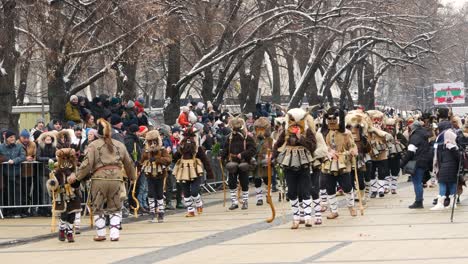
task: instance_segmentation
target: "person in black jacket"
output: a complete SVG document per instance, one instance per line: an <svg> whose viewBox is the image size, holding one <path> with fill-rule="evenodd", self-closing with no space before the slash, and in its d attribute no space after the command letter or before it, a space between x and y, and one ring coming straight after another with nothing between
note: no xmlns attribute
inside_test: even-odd
<svg viewBox="0 0 468 264"><path fill-rule="evenodd" d="M423 187L422 183L425 173L430 169L433 157L433 153L430 145L428 139L429 139L429 135L426 129L424 129L422 125L419 121L415 121L410 128L411 130L409 140L408 150L401 163L399 167L403 168L411 161L415 161L415 169L412 175L412 180L416 197L414 203L408 207L411 209L418 209L423 208Z"/></svg>
<svg viewBox="0 0 468 264"><path fill-rule="evenodd" d="M434 171L437 177L439 185L439 193L437 203L431 210L442 210L446 208L444 204L445 199L449 198L450 202L448 207L451 207L455 201L454 197L457 189L457 180L459 165L459 151L456 141L456 134L452 127L451 121L441 121L438 125L439 134L436 139L436 143L434 166Z"/></svg>

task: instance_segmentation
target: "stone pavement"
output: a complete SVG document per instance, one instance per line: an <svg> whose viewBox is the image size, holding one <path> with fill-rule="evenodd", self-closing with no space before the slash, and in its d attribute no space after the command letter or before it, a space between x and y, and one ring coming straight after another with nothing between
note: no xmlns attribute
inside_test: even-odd
<svg viewBox="0 0 468 264"><path fill-rule="evenodd" d="M425 189L425 210L410 210L406 208L414 199L412 185L403 182L397 195L388 195L383 199L372 199L369 203L364 216L350 217L346 208L340 208L340 218L333 220L325 220L322 226L308 228L302 227L298 230L290 230L290 218L289 205L277 203L277 194L273 194L278 215L272 224L268 224L264 221L270 214L269 206L256 207L252 197L248 211L237 210L230 213L221 205L222 194L205 196L205 201L213 205L206 207L203 215L188 219L184 217L182 212L168 216L165 223L153 224L144 220L125 224L120 242L93 242L94 231L84 232L76 237L76 242L71 244L58 241L55 237L25 244L7 247L0 247L0 260L4 263L57 263L65 260L67 264L76 263L187 263L193 264L204 263L242 264L259 263L279 264L294 263L373 263L378 262L399 263L468 263L468 237L465 233L468 228L468 200L463 200L462 205L456 210L454 224L449 221L450 211L434 212L429 210L437 189ZM0 243L8 240L34 236L49 233L51 219L37 218L30 219L0 220ZM89 220L84 218L83 225L89 224Z"/></svg>

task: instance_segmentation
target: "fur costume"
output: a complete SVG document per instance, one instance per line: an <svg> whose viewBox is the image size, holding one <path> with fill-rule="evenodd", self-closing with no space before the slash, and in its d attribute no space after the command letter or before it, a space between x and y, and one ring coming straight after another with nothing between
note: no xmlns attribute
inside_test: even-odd
<svg viewBox="0 0 468 264"><path fill-rule="evenodd" d="M173 170L173 173L176 177L177 181L182 183L185 204L187 208L187 212L186 217L195 217L195 206L199 214L201 214L203 210L203 204L200 193L200 187L205 171L208 178L213 178L213 172L208 158L203 147L199 145L199 140L196 129L193 127L188 127L183 133L183 137L181 140L174 157L176 164Z"/></svg>
<svg viewBox="0 0 468 264"><path fill-rule="evenodd" d="M79 183L72 186L66 181L68 177L75 174L77 163L77 161L74 149L68 148L56 150L56 155L57 161L54 165L53 177L47 181L47 188L51 196L54 190L55 198L55 209L54 213L64 213L62 212L72 213L81 211L80 204L80 200Z"/></svg>
<svg viewBox="0 0 468 264"><path fill-rule="evenodd" d="M293 215L293 220L292 229L298 229L300 221L299 204L299 199L303 199L301 206L304 213L304 218L306 226L312 226L311 219L312 209L311 188L306 188L312 186L311 179L311 167L314 161L313 154L317 147L316 142L314 118L304 110L299 108L295 108L288 111L286 115L285 127L274 146L273 157L276 161L283 169L287 182L288 191L287 195L289 199Z"/></svg>
<svg viewBox="0 0 468 264"><path fill-rule="evenodd" d="M254 162L252 160L256 154L256 145L254 139L247 134L247 130L245 122L241 117L232 117L229 121L228 125L232 131L227 140L225 141L221 155L226 164L225 166L229 173L229 178L228 182L231 196L231 205L229 209L233 210L238 208L237 190L238 182L239 180L242 190L243 210L248 208L249 173Z"/></svg>
<svg viewBox="0 0 468 264"><path fill-rule="evenodd" d="M148 200L150 213L152 216L152 222L155 222L156 211L156 207L158 208L157 215L158 222L163 222L165 205L164 207L164 181L167 174L167 167L171 164L172 160L171 156L163 146L161 136L157 130L151 130L146 135L146 141L144 151L141 158L140 164L142 164L142 170L147 178L148 184Z"/></svg>
<svg viewBox="0 0 468 264"><path fill-rule="evenodd" d="M315 125L313 117L303 109L299 108L294 108L287 112L285 121L286 125L284 131L280 136L276 144L278 144L278 152L277 161L280 166L297 168L304 167L309 167L314 160L312 156L316 148L315 129ZM295 135L298 133L302 136L299 138Z"/></svg>
<svg viewBox="0 0 468 264"><path fill-rule="evenodd" d="M106 239L105 221L104 216L106 214L110 215L110 235L111 241L118 241L120 233L119 230L121 219L122 200L127 197L124 182L124 176L127 176L130 181L134 181L136 173L133 162L124 144L112 138L112 129L110 124L104 119L97 120L99 138L95 140L88 145L88 151L81 164L77 174L77 180L81 181L91 177L91 186L90 193L91 207L94 214L94 222L97 232L97 236L93 239L96 241L101 241Z"/></svg>
<svg viewBox="0 0 468 264"><path fill-rule="evenodd" d="M270 137L271 133L271 125L270 120L266 117L260 117L255 121L253 125L254 129L256 145L256 159L254 164L256 164L255 169L254 177L255 177L254 181L257 201L257 205L263 205L263 198L262 179L266 186L268 183L267 178L268 174L267 168L268 162L267 158L267 154L269 150L271 151L273 147L273 139Z"/></svg>
<svg viewBox="0 0 468 264"><path fill-rule="evenodd" d="M146 141L144 151L140 163L142 166L142 170L147 177L167 177L167 168L171 163L172 160L170 155L162 145L162 140L160 135L157 130L152 130L147 133L145 139Z"/></svg>
<svg viewBox="0 0 468 264"><path fill-rule="evenodd" d="M367 111L370 119L371 125L368 131L369 133L369 141L371 145L371 149L370 153L371 159L369 163L370 170L368 170L368 178L370 178L371 192L371 198L375 198L379 193L379 197L383 197L388 185L389 169L389 163L388 161L390 152L388 146L391 145L394 140L392 135L382 130L386 121L383 113L376 110ZM378 174L378 179L376 179L376 171Z"/></svg>
<svg viewBox="0 0 468 264"><path fill-rule="evenodd" d="M338 210L336 194L336 187L338 182L346 195L347 205L350 212L351 216L356 216L356 212L354 206L354 200L353 181L350 173L352 168L353 158L358 155L358 150L351 131L345 129L345 114L343 110L336 108L329 108L325 114L322 129L328 149L326 158L322 165L322 179L325 183L327 198L331 212L327 217L329 220L338 217Z"/></svg>
<svg viewBox="0 0 468 264"><path fill-rule="evenodd" d="M75 150L70 148L64 148L56 151L56 155L57 161L54 165L55 169L51 173L46 185L49 193L53 198L54 205L53 206L53 214L60 214L59 233L59 240L64 241L66 237L69 242L74 242L73 233L73 225L75 218L75 214L81 212L81 194L79 189L80 183L76 182L73 184L69 184L67 180L70 177L75 175L77 160Z"/></svg>
<svg viewBox="0 0 468 264"><path fill-rule="evenodd" d="M356 145L358 149L358 169L361 171L365 171L366 169L365 163L370 159L369 152L372 149L368 140L368 131L369 127L368 116L361 110L354 110L347 113L345 118L346 126L351 132L353 136Z"/></svg>

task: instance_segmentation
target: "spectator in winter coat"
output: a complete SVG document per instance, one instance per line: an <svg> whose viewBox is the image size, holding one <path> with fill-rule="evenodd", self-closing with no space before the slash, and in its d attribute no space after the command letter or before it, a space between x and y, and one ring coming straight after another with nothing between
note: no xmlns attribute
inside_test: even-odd
<svg viewBox="0 0 468 264"><path fill-rule="evenodd" d="M119 115L112 114L110 122L112 126L112 138L121 142L124 143L125 134L122 128L123 124L122 120Z"/></svg>
<svg viewBox="0 0 468 264"><path fill-rule="evenodd" d="M93 129L90 128L86 129L86 138L81 147L82 158L83 157L85 156L87 152L87 148L90 143L97 139L98 139L98 133L96 129Z"/></svg>
<svg viewBox="0 0 468 264"><path fill-rule="evenodd" d="M124 111L122 114L122 116L123 128L125 129L129 128L129 126L133 124L138 125L138 119L136 114L134 110L135 104L132 100L128 101Z"/></svg>
<svg viewBox="0 0 468 264"><path fill-rule="evenodd" d="M457 180L459 165L459 157L458 148L456 140L456 134L449 121L441 121L438 125L439 134L436 139L435 148L434 152L435 152L434 158L433 171L437 177L439 185L439 194L437 200L437 204L430 210L441 210L445 209L444 202L447 197L454 204L450 204L450 207L456 203L454 197L457 190Z"/></svg>
<svg viewBox="0 0 468 264"><path fill-rule="evenodd" d="M123 109L120 98L112 97L110 101L110 106L109 108L112 113L112 114L116 114L122 117Z"/></svg>
<svg viewBox="0 0 468 264"><path fill-rule="evenodd" d="M33 137L33 134L37 131L44 132L45 130L45 123L43 119L42 118L38 118L35 127L31 129L30 134L31 135L30 139L31 141L35 141Z"/></svg>
<svg viewBox="0 0 468 264"><path fill-rule="evenodd" d="M80 112L81 119L84 120L87 114L91 114L90 106L89 102L87 98L82 96L79 96L78 99L78 105Z"/></svg>
<svg viewBox="0 0 468 264"><path fill-rule="evenodd" d="M134 162L135 162L139 161L141 157L142 147L141 143L138 136L137 135L138 130L139 132L139 128L136 124L132 124L127 131L127 132L124 139L124 143L130 156ZM137 156L135 160L134 154L133 156L135 150Z"/></svg>
<svg viewBox="0 0 468 264"><path fill-rule="evenodd" d="M177 121L181 128L184 128L190 125L190 123L188 119L190 110L188 106L183 106L182 109L182 111L179 116Z"/></svg>
<svg viewBox="0 0 468 264"><path fill-rule="evenodd" d="M65 120L68 121L72 121L76 123L81 123L81 117L80 110L78 104L78 98L76 95L72 95L70 98L70 99L69 103L68 101L65 107Z"/></svg>
<svg viewBox="0 0 468 264"><path fill-rule="evenodd" d="M100 97L95 97L92 102L91 106L91 110L96 120L102 118L107 119L111 114L110 110L105 107L104 103Z"/></svg>
<svg viewBox="0 0 468 264"><path fill-rule="evenodd" d="M50 172L49 169L48 162L49 160L56 161L56 141L55 132L43 132L37 139L37 148L36 157L39 162L39 173L38 177L41 179L47 179ZM43 204L43 193L45 189L44 187L44 181L40 180L34 182L34 197L39 197L38 203ZM38 214L42 216L50 216L50 209L42 207L38 209Z"/></svg>
<svg viewBox="0 0 468 264"><path fill-rule="evenodd" d="M19 139L16 144L20 144L23 148L25 152L26 157L26 161L32 161L36 160L36 144L32 141L30 141L30 134L25 128L20 134Z"/></svg>
<svg viewBox="0 0 468 264"><path fill-rule="evenodd" d="M84 129L89 128L96 128L95 119L95 117L91 114L90 113L85 116L84 121L83 127Z"/></svg>
<svg viewBox="0 0 468 264"><path fill-rule="evenodd" d="M62 122L59 120L51 120L51 121L48 126L48 131L57 131L57 132L61 131L63 127L62 126Z"/></svg>
<svg viewBox="0 0 468 264"><path fill-rule="evenodd" d="M149 126L149 123L147 117L141 109L136 110L138 111L137 116L138 122L138 126L147 126L145 127Z"/></svg>
<svg viewBox="0 0 468 264"><path fill-rule="evenodd" d="M408 150L406 154L401 162L400 167L404 168L409 161L415 161L415 168L411 178L416 196L415 202L408 207L411 209L418 209L423 208L423 185L422 187L423 178L427 171L430 169L433 157L433 153L430 145L428 140L429 138L429 134L419 121L414 121L410 128L411 130L409 140Z"/></svg>
<svg viewBox="0 0 468 264"><path fill-rule="evenodd" d="M137 113L144 112L144 105L139 101L135 101L135 109Z"/></svg>
<svg viewBox="0 0 468 264"><path fill-rule="evenodd" d="M6 160L6 164L2 164L3 175L3 181L2 186L4 186L2 191L3 197L3 205L23 205L20 203L21 193L18 191L11 191L14 190L21 190L20 164L25 160L25 153L23 148L20 144L16 144L16 136L14 132L7 130L5 133L5 143L0 145L0 156ZM8 216L21 217L25 210L13 208L15 209L8 209L4 210L4 214Z"/></svg>

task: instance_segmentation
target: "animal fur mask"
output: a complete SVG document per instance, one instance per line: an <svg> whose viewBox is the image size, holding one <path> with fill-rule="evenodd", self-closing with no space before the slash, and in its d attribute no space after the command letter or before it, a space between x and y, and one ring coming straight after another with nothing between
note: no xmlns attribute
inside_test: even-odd
<svg viewBox="0 0 468 264"><path fill-rule="evenodd" d="M254 122L255 136L256 134L257 138L262 139L270 136L271 132L271 125L270 120L266 117L260 117Z"/></svg>

